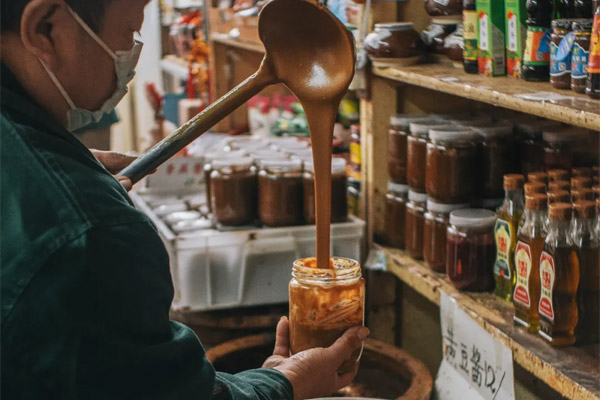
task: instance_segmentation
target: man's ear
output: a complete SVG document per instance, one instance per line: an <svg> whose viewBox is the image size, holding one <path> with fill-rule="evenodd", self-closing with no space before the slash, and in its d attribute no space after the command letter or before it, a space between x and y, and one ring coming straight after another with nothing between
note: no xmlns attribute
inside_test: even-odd
<svg viewBox="0 0 600 400"><path fill-rule="evenodd" d="M55 43L55 36L57 23L59 19L65 16L65 3L61 0L32 0L27 3L24 9L21 19L20 28L20 36L25 49L44 62L52 69L56 68L57 61Z"/></svg>

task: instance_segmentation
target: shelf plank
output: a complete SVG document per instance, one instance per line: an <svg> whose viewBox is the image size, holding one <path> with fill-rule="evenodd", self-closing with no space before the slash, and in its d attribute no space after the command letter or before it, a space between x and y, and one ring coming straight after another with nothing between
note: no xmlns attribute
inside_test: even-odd
<svg viewBox="0 0 600 400"><path fill-rule="evenodd" d="M394 274L403 282L432 302L439 305L441 292L453 297L459 306L485 329L508 346L513 352L514 361L543 381L565 397L576 400L600 399L600 349L598 344L572 347L560 349L553 348L537 335L529 333L513 324L514 309L511 303L502 300L490 293L469 293L459 291L453 287L444 274L432 272L423 262L416 261L408 256L401 250L375 245L375 248L383 251L387 259L388 270Z"/></svg>
<svg viewBox="0 0 600 400"><path fill-rule="evenodd" d="M548 82L529 82L508 77L485 77L474 74L466 74L461 69L442 64L422 64L413 66L397 68L373 68L373 73L378 76L399 82L422 87L527 113L559 121L578 126L596 130L600 130L600 100L591 99L584 94L580 94L567 90L555 90ZM571 97L567 100L562 100L555 102L548 102L530 101L515 96L536 92L552 92Z"/></svg>
<svg viewBox="0 0 600 400"><path fill-rule="evenodd" d="M160 61L160 66L163 72L169 73L169 74L182 80L188 79L189 75L188 62L181 58L172 55L168 55Z"/></svg>
<svg viewBox="0 0 600 400"><path fill-rule="evenodd" d="M216 43L240 49L261 53L265 52L264 46L262 44L249 41L231 38L229 35L214 33L211 36L211 40Z"/></svg>

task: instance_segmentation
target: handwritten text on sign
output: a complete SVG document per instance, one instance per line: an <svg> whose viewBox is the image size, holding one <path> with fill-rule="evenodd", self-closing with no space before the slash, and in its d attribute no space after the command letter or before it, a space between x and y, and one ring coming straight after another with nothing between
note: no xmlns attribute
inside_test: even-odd
<svg viewBox="0 0 600 400"><path fill-rule="evenodd" d="M514 400L514 385L512 353L503 343L496 339L461 309L451 297L441 293L441 323L443 342L443 360L436 381L436 388L439 399L446 400L465 398L465 393L471 393L469 398Z"/></svg>

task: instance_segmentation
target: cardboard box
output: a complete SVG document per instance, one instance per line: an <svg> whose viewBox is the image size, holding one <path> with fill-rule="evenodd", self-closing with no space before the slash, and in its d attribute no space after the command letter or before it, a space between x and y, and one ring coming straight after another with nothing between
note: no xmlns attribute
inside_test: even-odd
<svg viewBox="0 0 600 400"><path fill-rule="evenodd" d="M505 40L505 23L504 2L501 0L476 0L476 6L479 23L478 44L478 69L480 74L487 76L506 76Z"/></svg>
<svg viewBox="0 0 600 400"><path fill-rule="evenodd" d="M506 17L505 21L506 39L506 75L521 79L521 69L527 34L527 28L525 22L527 18L526 7L526 0L504 0Z"/></svg>

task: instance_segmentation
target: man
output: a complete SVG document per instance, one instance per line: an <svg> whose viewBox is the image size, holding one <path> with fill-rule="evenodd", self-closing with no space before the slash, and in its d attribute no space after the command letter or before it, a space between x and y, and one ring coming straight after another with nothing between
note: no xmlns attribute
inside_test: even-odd
<svg viewBox="0 0 600 400"><path fill-rule="evenodd" d="M2 31L0 35L1 54L0 230L1 294L1 374L3 399L209 399L300 399L326 395L351 382L356 371L339 377L336 371L369 334L366 328L352 328L330 348L309 350L289 358L288 321L283 317L278 326L274 355L265 362L264 368L233 375L215 373L199 341L190 329L167 318L173 292L165 249L149 219L134 208L124 188L130 188L128 180L111 176L131 160L100 152L97 158L70 133L95 121L115 107L131 79L141 45L133 36L141 27L146 0L3 0L1 4Z"/></svg>

